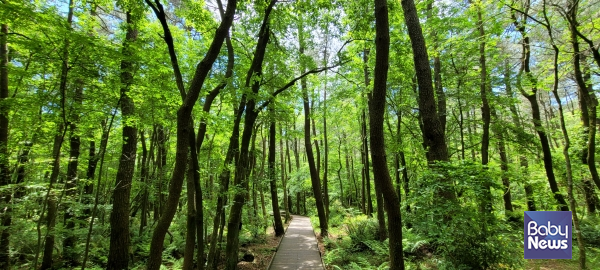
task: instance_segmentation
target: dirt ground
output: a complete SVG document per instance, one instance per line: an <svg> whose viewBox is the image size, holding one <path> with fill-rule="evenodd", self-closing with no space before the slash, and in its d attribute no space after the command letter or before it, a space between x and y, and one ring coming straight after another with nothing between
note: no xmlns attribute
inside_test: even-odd
<svg viewBox="0 0 600 270"><path fill-rule="evenodd" d="M240 248L240 252L251 252L254 256L254 262L238 262L238 270L262 270L267 269L271 260L275 254L278 246L283 236L275 237L273 228L269 227L267 230L265 241L261 241L261 243L251 243ZM289 223L285 223L283 227L287 230ZM224 269L224 265L219 265L218 269Z"/></svg>

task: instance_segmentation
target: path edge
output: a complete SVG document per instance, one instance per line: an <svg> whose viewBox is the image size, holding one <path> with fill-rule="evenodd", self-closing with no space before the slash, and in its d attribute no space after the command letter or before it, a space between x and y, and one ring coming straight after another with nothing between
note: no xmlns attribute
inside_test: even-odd
<svg viewBox="0 0 600 270"><path fill-rule="evenodd" d="M271 258L268 265L266 269L269 270L270 270L271 265L275 257L275 256L279 250L280 245L283 239L287 233L288 228L289 228L289 223L290 225L293 219L293 215L289 215L292 217L289 222L288 227L286 227L284 233L279 240L277 247L275 252Z"/></svg>
<svg viewBox="0 0 600 270"><path fill-rule="evenodd" d="M313 226L313 232L315 239L317 242L317 249L319 252L320 259L322 263L322 268L325 270L326 270L326 266L324 262L323 257L324 254L321 254L319 247L319 241L317 237L316 232ZM311 221L311 225L312 227L312 223Z"/></svg>

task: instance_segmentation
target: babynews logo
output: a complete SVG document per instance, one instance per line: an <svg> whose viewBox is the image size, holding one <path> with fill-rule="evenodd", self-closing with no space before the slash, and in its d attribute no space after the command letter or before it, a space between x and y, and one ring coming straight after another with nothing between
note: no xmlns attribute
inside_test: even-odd
<svg viewBox="0 0 600 270"><path fill-rule="evenodd" d="M524 259L572 259L572 215L571 211L525 211L524 220L524 236L525 240L524 249Z"/></svg>

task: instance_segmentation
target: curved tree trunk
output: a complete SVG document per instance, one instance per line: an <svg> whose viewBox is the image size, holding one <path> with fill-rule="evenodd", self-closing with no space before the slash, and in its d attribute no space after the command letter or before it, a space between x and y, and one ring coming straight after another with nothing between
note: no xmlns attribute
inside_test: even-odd
<svg viewBox="0 0 600 270"><path fill-rule="evenodd" d="M175 163L169 186L169 195L162 215L156 225L152 238L147 266L147 270L155 270L159 269L161 264L163 244L165 236L177 209L183 182L185 176L189 152L191 132L190 128L192 110L198 98L203 86L205 80L215 61L218 56L223 43L228 33L233 20L233 16L236 10L237 0L229 0L226 11L219 26L216 31L214 38L205 56L198 64L187 94L182 104L177 112L177 138L175 159Z"/></svg>
<svg viewBox="0 0 600 270"><path fill-rule="evenodd" d="M517 29L521 34L523 39L522 48L521 64L519 72L517 76L517 86L522 95L530 102L531 106L533 123L541 143L543 155L544 166L549 184L554 197L558 204L561 211L568 211L568 205L562 194L560 193L553 169L551 150L548 138L543 126L542 127L539 105L537 101L537 83L530 70L530 58L531 54L530 49L530 39L526 33L526 29L525 20L518 21L515 14L513 14L514 23ZM524 74L526 78L531 85L530 91L525 91L521 82ZM527 16L527 10L524 16ZM528 10L529 6L525 8Z"/></svg>
<svg viewBox="0 0 600 270"><path fill-rule="evenodd" d="M230 214L227 224L226 265L226 269L231 270L236 269L238 261L239 235L242 225L242 212L246 197L245 192L248 188L248 183L247 179L250 172L250 163L249 148L255 123L258 115L258 111L256 111L256 101L253 97L249 97L245 107L245 111L244 126L242 134L239 155L236 165L236 169L234 177L234 185L236 185L236 190L230 210ZM260 87L260 80L256 80L252 81L253 78L260 78L262 75L262 66L267 46L270 36L269 16L277 0L271 0L265 11L265 13L259 33L259 38L255 50L251 66L247 74L245 86L251 88L254 95L258 94Z"/></svg>
<svg viewBox="0 0 600 270"><path fill-rule="evenodd" d="M402 224L400 210L400 202L398 196L395 192L393 183L388 170L385 149L383 122L386 105L386 90L387 76L389 64L389 48L390 44L387 0L375 0L376 36L376 57L372 98L369 104L370 133L371 155L372 155L374 178L376 185L380 187L383 194L388 214L388 221L390 256L390 270L404 269L402 242Z"/></svg>

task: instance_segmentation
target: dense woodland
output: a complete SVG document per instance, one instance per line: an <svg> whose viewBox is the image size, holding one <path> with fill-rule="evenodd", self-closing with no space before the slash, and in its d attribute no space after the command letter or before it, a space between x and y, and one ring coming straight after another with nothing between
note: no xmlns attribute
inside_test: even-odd
<svg viewBox="0 0 600 270"><path fill-rule="evenodd" d="M523 257L523 211L573 211L573 260L554 264L557 269L600 269L600 179L596 160L599 123L597 90L600 86L600 2L596 0L455 0L373 0L334 1L312 0L0 0L0 269L236 269L243 253L240 247L282 234L291 214L310 216L326 250L322 257L330 269L522 269L531 266Z"/></svg>

